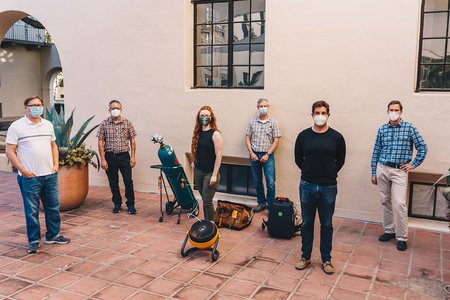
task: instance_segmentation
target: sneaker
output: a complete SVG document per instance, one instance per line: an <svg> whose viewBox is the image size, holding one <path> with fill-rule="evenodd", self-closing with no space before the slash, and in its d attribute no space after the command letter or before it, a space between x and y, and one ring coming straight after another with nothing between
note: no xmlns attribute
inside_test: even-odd
<svg viewBox="0 0 450 300"><path fill-rule="evenodd" d="M29 245L29 246L27 250L28 254L29 252L30 254L39 252L39 243L32 243L30 244Z"/></svg>
<svg viewBox="0 0 450 300"><path fill-rule="evenodd" d="M267 204L265 203L262 203L258 204L254 210L255 213L258 213L263 211L266 210L267 206Z"/></svg>
<svg viewBox="0 0 450 300"><path fill-rule="evenodd" d="M136 210L134 206L135 205L132 205L128 206L128 214L136 214L137 211Z"/></svg>
<svg viewBox="0 0 450 300"><path fill-rule="evenodd" d="M328 275L330 275L334 274L335 270L334 271L334 267L330 261L326 261L326 262L322 264L322 268L324 272Z"/></svg>
<svg viewBox="0 0 450 300"><path fill-rule="evenodd" d="M61 235L58 236L58 237L51 239L46 239L45 242L47 244L66 244L70 242L70 238L67 238Z"/></svg>
<svg viewBox="0 0 450 300"><path fill-rule="evenodd" d="M405 251L407 248L407 242L405 241L398 241L397 244L397 250L401 251Z"/></svg>
<svg viewBox="0 0 450 300"><path fill-rule="evenodd" d="M296 264L295 265L295 269L299 270L303 270L308 266L311 264L311 260L306 260L305 258L301 258L301 260Z"/></svg>
<svg viewBox="0 0 450 300"><path fill-rule="evenodd" d="M386 242L391 240L395 238L396 237L395 233L385 233L381 235L378 239L378 240L382 242Z"/></svg>
<svg viewBox="0 0 450 300"><path fill-rule="evenodd" d="M112 211L113 213L117 213L121 212L121 205L120 203L116 203L114 206L114 207Z"/></svg>

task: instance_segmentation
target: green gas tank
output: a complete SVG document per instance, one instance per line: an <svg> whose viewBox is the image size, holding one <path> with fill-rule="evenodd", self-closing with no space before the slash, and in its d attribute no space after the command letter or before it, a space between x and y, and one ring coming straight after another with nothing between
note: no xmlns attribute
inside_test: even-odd
<svg viewBox="0 0 450 300"><path fill-rule="evenodd" d="M160 169L163 171L176 198L175 203L172 207L176 208L178 204L182 209L189 210L193 210L198 207L198 203L194 196L192 189L182 166L177 159L175 152L171 146L167 145L163 142L163 138L160 134L156 134L150 139L155 143L159 143L158 156L161 163Z"/></svg>
<svg viewBox="0 0 450 300"><path fill-rule="evenodd" d="M179 166L180 164L172 147L163 143L161 143L158 152L158 156L163 166L168 168L173 167Z"/></svg>

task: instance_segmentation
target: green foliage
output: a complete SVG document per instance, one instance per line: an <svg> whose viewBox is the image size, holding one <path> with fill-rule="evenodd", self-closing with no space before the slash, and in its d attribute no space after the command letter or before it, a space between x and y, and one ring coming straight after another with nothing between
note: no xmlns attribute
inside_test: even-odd
<svg viewBox="0 0 450 300"><path fill-rule="evenodd" d="M99 126L99 123L86 132L84 132L90 122L94 117L94 115L85 121L75 135L71 139L70 137L73 125L73 119L74 109L71 113L69 119L65 120L64 108L62 106L59 114L53 107L50 111L46 108L46 119L50 121L53 124L55 133L56 141L59 151L59 162L61 166L66 165L73 166L91 164L99 171L100 165L98 154L93 149L86 149L84 142L87 137ZM92 160L95 156L96 161Z"/></svg>

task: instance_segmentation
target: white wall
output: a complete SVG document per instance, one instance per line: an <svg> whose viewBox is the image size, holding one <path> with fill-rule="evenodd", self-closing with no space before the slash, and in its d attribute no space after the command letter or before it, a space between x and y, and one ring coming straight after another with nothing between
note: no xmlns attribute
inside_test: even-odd
<svg viewBox="0 0 450 300"><path fill-rule="evenodd" d="M28 51L22 46L17 46L4 49L0 48L0 78L1 82L0 91L0 101L2 104L3 117L14 116L20 116L24 114L24 108L23 103L26 98L32 95L39 95L41 88L40 63L40 51Z"/></svg>
<svg viewBox="0 0 450 300"><path fill-rule="evenodd" d="M267 96L271 101L270 114L278 119L284 136L276 154L278 195L286 195L297 202L299 172L294 162L293 147L297 134L311 124L310 108L313 101L323 99L331 104L331 126L341 132L347 140L348 153L346 164L340 174L336 215L369 220L380 220L377 190L370 184L370 157L377 128L387 120L386 105L391 99L400 99L404 104L404 119L413 122L419 129L429 146L429 156L419 170L440 173L450 166L449 143L450 134L448 130L450 104L447 93L414 93L416 73L419 13L419 0L370 0L366 1L300 0L267 1L265 88L264 90L246 90L192 89L192 27L193 9L189 0L145 1L134 0L62 1L2 0L0 4L0 11L17 10L33 15L47 27L55 41L63 64L65 87L65 103L68 109L76 106L76 126L94 113L96 123L108 116L107 103L113 98L123 101L123 113L135 124L138 134L137 165L134 170L135 189L143 191L156 191L157 172L148 166L157 163L157 146L150 143L148 138L155 132L163 133L167 143L173 146L181 160L189 149L195 114L200 106L207 104L214 108L225 142L224 155L246 157L244 130L249 119L256 114L256 99ZM104 173L91 170L91 183L106 185L107 181ZM96 149L95 136L87 140Z"/></svg>

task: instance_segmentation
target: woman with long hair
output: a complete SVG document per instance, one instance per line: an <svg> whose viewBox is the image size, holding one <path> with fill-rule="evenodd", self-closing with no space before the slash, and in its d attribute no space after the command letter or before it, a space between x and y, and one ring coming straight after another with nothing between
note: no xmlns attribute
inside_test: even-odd
<svg viewBox="0 0 450 300"><path fill-rule="evenodd" d="M216 118L210 106L202 106L197 114L192 140L191 150L192 156L192 166L194 170L194 184L202 197L204 217L207 220L212 220L214 212L213 197L219 185L220 179L219 169L221 164L223 148L223 140L221 134L217 129Z"/></svg>

